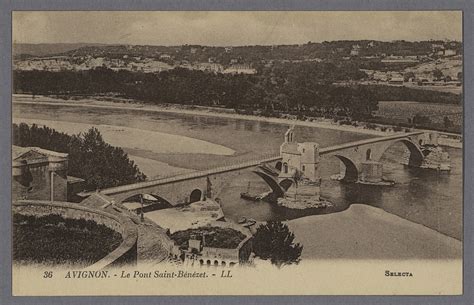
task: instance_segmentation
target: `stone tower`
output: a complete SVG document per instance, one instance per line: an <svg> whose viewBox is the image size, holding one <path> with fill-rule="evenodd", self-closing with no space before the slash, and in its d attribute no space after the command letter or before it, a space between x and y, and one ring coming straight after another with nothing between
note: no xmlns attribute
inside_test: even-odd
<svg viewBox="0 0 474 305"><path fill-rule="evenodd" d="M319 165L320 161L319 150L319 144L314 142L297 143L295 138L294 127L290 127L285 134L284 141L280 147L280 155L282 158L282 166L280 176L279 174L280 181L297 176L301 177L302 180L308 180L311 182L320 182L321 179Z"/></svg>
<svg viewBox="0 0 474 305"><path fill-rule="evenodd" d="M282 162L281 171L278 178L281 185L286 185L291 184L285 193L284 197L279 199L279 204L288 207L302 209L302 208L315 207L321 204L320 195L320 186L321 182L320 167L319 144L314 142L297 143L295 138L294 127L290 127L285 134L284 141L280 147L280 154L282 158Z"/></svg>

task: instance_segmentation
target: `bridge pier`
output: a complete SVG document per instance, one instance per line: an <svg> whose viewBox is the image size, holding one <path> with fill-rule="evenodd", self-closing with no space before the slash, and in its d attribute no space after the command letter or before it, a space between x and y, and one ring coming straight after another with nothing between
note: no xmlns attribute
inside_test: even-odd
<svg viewBox="0 0 474 305"><path fill-rule="evenodd" d="M373 161L365 161L361 163L361 171L359 177L359 182L364 183L379 183L383 181L383 165L381 162Z"/></svg>

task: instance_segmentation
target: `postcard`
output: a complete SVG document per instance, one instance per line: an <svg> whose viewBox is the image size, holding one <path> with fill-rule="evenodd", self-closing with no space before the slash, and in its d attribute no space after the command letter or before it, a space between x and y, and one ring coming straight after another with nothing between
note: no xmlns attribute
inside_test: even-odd
<svg viewBox="0 0 474 305"><path fill-rule="evenodd" d="M12 127L12 284L14 296L231 295L459 295L463 293L463 50L462 11L13 11L12 16Z"/></svg>

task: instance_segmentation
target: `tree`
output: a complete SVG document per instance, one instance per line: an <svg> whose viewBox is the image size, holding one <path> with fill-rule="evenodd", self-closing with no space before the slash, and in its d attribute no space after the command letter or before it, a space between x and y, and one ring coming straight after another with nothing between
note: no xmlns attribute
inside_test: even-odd
<svg viewBox="0 0 474 305"><path fill-rule="evenodd" d="M271 263L280 268L284 265L287 265L299 262L303 246L298 243L294 243L294 233L290 232L288 226L279 221L270 221L259 226L254 236L253 245L253 250L256 256L262 259L270 259Z"/></svg>
<svg viewBox="0 0 474 305"><path fill-rule="evenodd" d="M443 74L441 70L437 69L436 68L433 72L433 77L437 80L439 80L443 78Z"/></svg>
<svg viewBox="0 0 474 305"><path fill-rule="evenodd" d="M412 122L415 125L419 125L426 126L430 124L431 123L431 119L427 116L422 115L418 113L413 117Z"/></svg>
<svg viewBox="0 0 474 305"><path fill-rule="evenodd" d="M404 77L404 81L407 82L411 80L409 79L415 79L415 75L414 72L410 71L406 73L405 73Z"/></svg>
<svg viewBox="0 0 474 305"><path fill-rule="evenodd" d="M445 116L443 120L444 124L444 126L446 129L449 128L453 126L453 122L447 117L449 116Z"/></svg>
<svg viewBox="0 0 474 305"><path fill-rule="evenodd" d="M68 174L85 179L86 183L86 189L92 190L143 181L147 178L128 157L128 156L121 148L112 146L105 142L100 133L95 127L82 134L76 135L68 135L47 127L39 127L34 124L31 127L23 123L19 125L13 124L13 144L20 146L36 146L45 149L69 154L68 170Z"/></svg>
<svg viewBox="0 0 474 305"><path fill-rule="evenodd" d="M298 185L298 183L303 177L303 173L299 170L295 168L292 174L292 178L297 188Z"/></svg>

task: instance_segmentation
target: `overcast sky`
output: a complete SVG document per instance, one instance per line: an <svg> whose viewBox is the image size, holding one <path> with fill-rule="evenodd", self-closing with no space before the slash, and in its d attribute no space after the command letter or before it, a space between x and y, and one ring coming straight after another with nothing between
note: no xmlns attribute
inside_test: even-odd
<svg viewBox="0 0 474 305"><path fill-rule="evenodd" d="M19 43L76 43L81 42L115 44L180 45L185 44L218 45L244 45L299 44L311 41L316 42L336 40L356 40L363 39L388 41L395 40L407 40L411 41L437 39L462 40L462 12L437 11L415 12L59 12L49 11L47 12L13 12L13 41Z"/></svg>

